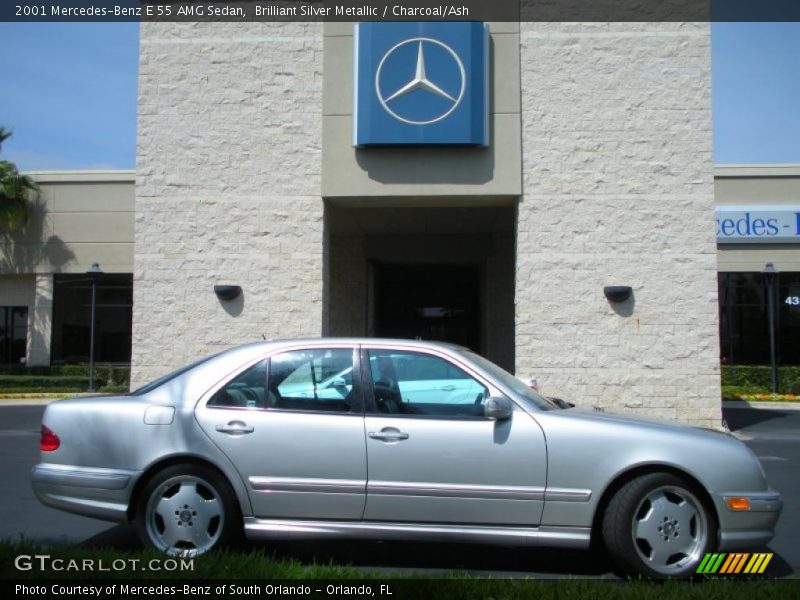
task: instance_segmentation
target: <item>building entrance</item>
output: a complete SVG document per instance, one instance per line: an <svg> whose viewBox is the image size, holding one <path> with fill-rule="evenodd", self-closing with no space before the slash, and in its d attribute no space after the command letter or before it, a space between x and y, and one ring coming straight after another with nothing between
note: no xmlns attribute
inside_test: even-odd
<svg viewBox="0 0 800 600"><path fill-rule="evenodd" d="M470 348L509 370L514 370L515 329L514 312L516 207L512 205L496 206L437 206L374 207L326 205L325 222L326 238L324 334L330 336L363 336L446 341Z"/></svg>
<svg viewBox="0 0 800 600"><path fill-rule="evenodd" d="M480 330L481 318L481 277L479 265L375 264L375 299L376 303L375 332L378 337L417 339L443 341L461 345L479 352L481 348Z"/></svg>

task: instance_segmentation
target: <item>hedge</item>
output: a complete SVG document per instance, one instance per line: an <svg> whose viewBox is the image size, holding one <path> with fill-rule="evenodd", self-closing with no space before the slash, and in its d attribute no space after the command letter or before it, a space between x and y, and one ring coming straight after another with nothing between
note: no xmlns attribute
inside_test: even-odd
<svg viewBox="0 0 800 600"><path fill-rule="evenodd" d="M734 387L742 393L771 393L771 367L764 365L722 366L722 386L726 388ZM778 370L778 392L784 394L800 394L800 366L780 366Z"/></svg>
<svg viewBox="0 0 800 600"><path fill-rule="evenodd" d="M81 387L85 388L88 384L88 378L81 376L68 376L64 375L56 376L3 375L0 375L0 389L13 388L55 388L59 389L66 388L77 388Z"/></svg>
<svg viewBox="0 0 800 600"><path fill-rule="evenodd" d="M60 379L65 376L72 377L81 377L88 382L88 365L56 365L52 366L44 366L26 367L22 366L0 367L0 377L11 376L43 377ZM128 387L130 380L130 366L97 365L94 369L94 375L95 381L107 385Z"/></svg>

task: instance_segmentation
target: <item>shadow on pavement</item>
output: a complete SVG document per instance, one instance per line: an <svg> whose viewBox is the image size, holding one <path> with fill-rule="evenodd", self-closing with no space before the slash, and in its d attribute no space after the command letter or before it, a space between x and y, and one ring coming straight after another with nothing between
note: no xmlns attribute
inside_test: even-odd
<svg viewBox="0 0 800 600"><path fill-rule="evenodd" d="M140 541L133 526L128 524L121 524L110 528L81 542L77 546L83 548L109 548L119 550L140 550L142 546Z"/></svg>
<svg viewBox="0 0 800 600"><path fill-rule="evenodd" d="M792 413L789 411L772 409L722 408L723 418L731 431L736 431L767 421L789 417Z"/></svg>
<svg viewBox="0 0 800 600"><path fill-rule="evenodd" d="M795 572L791 565L784 560L781 556L776 553L768 565L764 575L771 578L784 578L793 576ZM766 548L765 551L772 551L772 548Z"/></svg>
<svg viewBox="0 0 800 600"><path fill-rule="evenodd" d="M294 559L306 564L312 563L323 564L329 563L358 565L363 568L425 570L433 569L489 572L494 571L523 573L551 573L557 577L568 575L596 577L609 575L612 566L595 553L554 549L538 549L461 544L364 541L352 541L292 542L280 542L258 546L266 549L279 559Z"/></svg>
<svg viewBox="0 0 800 600"><path fill-rule="evenodd" d="M351 565L380 571L397 569L426 571L433 570L476 571L489 574L494 571L523 576L527 574L546 574L558 577L573 575L587 577L613 577L611 564L596 552L555 549L540 549L488 546L469 544L452 544L345 540L337 541L325 540L321 541L282 541L270 543L253 543L244 547L262 551L278 560L287 559L296 560L304 564L324 564ZM134 528L129 525L117 525L78 544L83 548L109 548L119 550L138 550L142 547Z"/></svg>

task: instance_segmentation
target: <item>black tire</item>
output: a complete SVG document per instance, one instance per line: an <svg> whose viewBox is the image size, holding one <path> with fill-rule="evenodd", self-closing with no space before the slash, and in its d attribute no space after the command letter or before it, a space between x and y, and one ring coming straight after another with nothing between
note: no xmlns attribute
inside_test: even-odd
<svg viewBox="0 0 800 600"><path fill-rule="evenodd" d="M625 574L656 579L691 578L705 555L716 547L717 527L714 516L697 491L678 476L663 472L644 475L633 479L617 491L606 508L602 522L602 536L605 546L614 562Z"/></svg>
<svg viewBox="0 0 800 600"><path fill-rule="evenodd" d="M144 544L155 548L171 556L196 556L220 547L237 545L242 539L243 521L237 498L228 481L213 468L196 464L178 464L166 468L159 472L148 481L140 494L136 508L135 523L138 535Z"/></svg>

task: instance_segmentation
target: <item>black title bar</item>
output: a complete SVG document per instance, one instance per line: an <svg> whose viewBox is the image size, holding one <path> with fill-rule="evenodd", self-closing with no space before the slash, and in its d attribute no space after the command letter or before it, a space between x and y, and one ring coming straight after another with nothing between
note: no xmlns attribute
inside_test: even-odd
<svg viewBox="0 0 800 600"><path fill-rule="evenodd" d="M79 22L152 21L197 22L210 21L245 22L304 21L386 21L429 20L453 21L462 20L521 22L636 22L729 21L800 21L800 0L456 0L449 2L442 0L188 0L180 2L161 0L3 0L0 6L0 22Z"/></svg>

